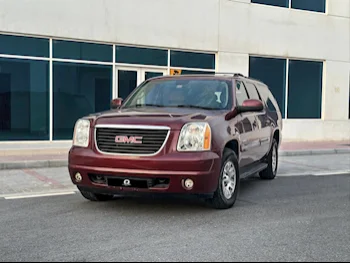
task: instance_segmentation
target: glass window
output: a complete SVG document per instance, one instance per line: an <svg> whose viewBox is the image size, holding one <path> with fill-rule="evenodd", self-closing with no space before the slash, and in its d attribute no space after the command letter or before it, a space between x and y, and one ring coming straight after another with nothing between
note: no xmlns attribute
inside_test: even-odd
<svg viewBox="0 0 350 263"><path fill-rule="evenodd" d="M16 59L6 59L0 58L0 111L1 115L0 122L0 140L8 141L13 140L49 140L49 62L45 61L20 60Z"/></svg>
<svg viewBox="0 0 350 263"><path fill-rule="evenodd" d="M121 46L116 46L116 62L119 63L137 64L146 65L167 66L168 62L168 51L164 50L144 48L133 47Z"/></svg>
<svg viewBox="0 0 350 263"><path fill-rule="evenodd" d="M325 8L326 4L325 1L327 0L292 0L291 3L291 7L295 9L298 9L312 11L325 13Z"/></svg>
<svg viewBox="0 0 350 263"><path fill-rule="evenodd" d="M30 37L16 36L4 35L0 35L0 54L19 55L26 56L45 57L49 57L49 40L47 39L36 38Z"/></svg>
<svg viewBox="0 0 350 263"><path fill-rule="evenodd" d="M269 88L277 102L280 109L283 117L285 117L285 101L286 93L285 95L286 89L286 59L265 58L259 57L250 57L249 72L249 76L259 80L266 84Z"/></svg>
<svg viewBox="0 0 350 263"><path fill-rule="evenodd" d="M137 76L138 72L137 71L127 70L118 70L118 96L119 98L123 98L125 100L129 95L137 86Z"/></svg>
<svg viewBox="0 0 350 263"><path fill-rule="evenodd" d="M113 61L113 46L109 45L89 43L77 42L68 41L54 40L53 43L53 58L67 59L80 60L92 61L111 62Z"/></svg>
<svg viewBox="0 0 350 263"><path fill-rule="evenodd" d="M80 118L89 114L110 109L110 102L112 98L111 94L112 88L112 66L91 65L54 62L53 69L53 88L54 92L53 97L54 101L53 110L53 123L54 127L53 136L57 140L63 139L68 140L72 139L75 122Z"/></svg>
<svg viewBox="0 0 350 263"><path fill-rule="evenodd" d="M289 7L289 0L253 0L250 2L255 3L269 5L281 7ZM310 1L308 0L302 0L305 1Z"/></svg>
<svg viewBox="0 0 350 263"><path fill-rule="evenodd" d="M197 53L191 52L171 51L171 66L174 67L198 68L207 69L215 69L215 54L211 54Z"/></svg>
<svg viewBox="0 0 350 263"><path fill-rule="evenodd" d="M237 103L238 105L242 105L244 101L248 99L248 95L245 87L242 81L237 81L236 88L236 95Z"/></svg>
<svg viewBox="0 0 350 263"><path fill-rule="evenodd" d="M170 107L193 108L199 108L215 110L227 109L231 108L232 103L231 96L231 88L232 86L231 81L221 80L190 78L186 79L170 80L166 79L152 80L142 86L125 102L124 106L125 108L140 107Z"/></svg>
<svg viewBox="0 0 350 263"><path fill-rule="evenodd" d="M294 60L289 60L289 77L288 100L288 118L321 118L322 89L322 79L323 63L321 62L300 61Z"/></svg>
<svg viewBox="0 0 350 263"><path fill-rule="evenodd" d="M260 97L254 84L253 84L249 82L245 82L245 85L248 92L249 98L252 99L260 100Z"/></svg>
<svg viewBox="0 0 350 263"><path fill-rule="evenodd" d="M147 80L151 78L163 76L163 73L161 72L156 72L148 71L146 72L145 73L145 80Z"/></svg>
<svg viewBox="0 0 350 263"><path fill-rule="evenodd" d="M268 109L272 112L277 112L278 110L278 106L277 102L274 98L272 94L266 85L258 84L257 87L262 100L266 103Z"/></svg>

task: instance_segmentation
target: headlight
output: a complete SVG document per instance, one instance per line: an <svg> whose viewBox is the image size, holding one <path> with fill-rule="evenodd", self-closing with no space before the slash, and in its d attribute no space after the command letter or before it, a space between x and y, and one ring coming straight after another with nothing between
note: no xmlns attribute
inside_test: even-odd
<svg viewBox="0 0 350 263"><path fill-rule="evenodd" d="M90 125L90 121L88 120L81 119L77 121L74 129L73 144L75 146L83 147L87 147L89 145Z"/></svg>
<svg viewBox="0 0 350 263"><path fill-rule="evenodd" d="M210 150L211 146L211 129L208 123L195 122L193 123L189 123L183 126L179 138L177 148L178 151L205 151Z"/></svg>

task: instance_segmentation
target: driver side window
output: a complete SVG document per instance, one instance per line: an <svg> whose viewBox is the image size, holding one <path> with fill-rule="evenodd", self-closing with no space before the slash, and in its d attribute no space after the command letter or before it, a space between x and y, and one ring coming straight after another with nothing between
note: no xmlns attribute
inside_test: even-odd
<svg viewBox="0 0 350 263"><path fill-rule="evenodd" d="M237 105L240 106L242 105L244 101L248 99L248 95L244 84L242 81L237 81L236 84L236 97Z"/></svg>

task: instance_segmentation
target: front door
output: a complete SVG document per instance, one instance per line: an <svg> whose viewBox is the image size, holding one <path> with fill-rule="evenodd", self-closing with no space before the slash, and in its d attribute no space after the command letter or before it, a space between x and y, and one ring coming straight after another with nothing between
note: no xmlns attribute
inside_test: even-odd
<svg viewBox="0 0 350 263"><path fill-rule="evenodd" d="M240 149L240 166L244 167L256 161L257 157L256 156L256 149L260 144L258 136L258 128L256 118L254 113L249 112L239 114L236 118L237 122L235 129L239 132L241 141ZM237 105L242 105L243 102L249 98L247 91L243 82L237 80L236 85L236 99Z"/></svg>
<svg viewBox="0 0 350 263"><path fill-rule="evenodd" d="M140 68L126 67L117 67L116 72L116 97L122 98L125 100L130 93L139 85L146 80L151 78L165 75L167 72L167 70L159 69Z"/></svg>

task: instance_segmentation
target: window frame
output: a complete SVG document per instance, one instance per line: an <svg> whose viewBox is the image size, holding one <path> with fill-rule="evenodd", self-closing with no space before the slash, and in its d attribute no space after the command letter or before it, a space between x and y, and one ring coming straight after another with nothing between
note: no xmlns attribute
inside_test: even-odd
<svg viewBox="0 0 350 263"><path fill-rule="evenodd" d="M295 118L288 118L288 108L289 102L288 98L289 90L289 62L292 60L302 61L309 62L317 62L322 63L322 75L321 73L322 81L322 85L321 87L322 89L320 101L321 101L321 117L313 120L323 120L324 113L323 109L324 107L323 103L324 97L323 91L325 88L326 83L325 80L325 71L326 69L325 64L325 60L315 59L299 58L287 57L275 56L261 55L253 53L252 52L249 56L249 57L262 58L279 59L283 59L286 61L285 76L285 89L284 110L282 111L280 106L278 105L280 111L282 115L282 119L285 120L295 120ZM266 83L262 82L262 84L266 85ZM276 99L275 96L274 99ZM284 118L283 116L284 113Z"/></svg>
<svg viewBox="0 0 350 263"><path fill-rule="evenodd" d="M236 106L242 106L242 105L238 103L237 94L237 83L240 82L244 89L246 94L247 94L247 99L249 99L249 95L243 80L236 79L235 83L234 92L235 96L235 100ZM243 101L244 103L244 100Z"/></svg>
<svg viewBox="0 0 350 263"><path fill-rule="evenodd" d="M168 48L152 46L145 46L103 41L93 41L85 39L74 39L61 37L39 36L33 34L11 33L0 33L3 35L13 37L24 37L41 39L48 42L48 50L49 54L45 57L41 57L37 54L33 54L34 56L26 53L20 54L12 54L12 52L4 52L0 53L0 58L17 59L41 61L45 61L49 63L49 71L48 75L49 85L49 139L45 140L50 142L57 141L54 137L54 125L53 121L54 115L54 71L53 67L55 62L92 65L97 65L112 66L112 98L116 98L118 91L116 80L116 70L120 67L129 67L133 69L142 68L152 69L165 71L170 75L172 69L178 69L184 71L185 75L189 70L191 74L199 73L200 74L204 73L213 74L216 72L218 63L217 59L218 53L217 51L212 52L200 50L192 50L176 48ZM63 41L79 43L94 44L99 45L112 46L112 61L89 60L85 60L83 58L74 59L54 57L54 41ZM144 65L121 63L116 62L116 46L126 46L138 48L165 50L167 53L167 65L163 66L151 65ZM188 52L196 54L208 55L213 56L212 62L213 66L211 69L199 67L195 68L187 67L171 67L171 51L182 52ZM37 141L34 139L23 139L22 142L33 141ZM70 142L73 138L62 141ZM232 107L235 102L231 99Z"/></svg>
<svg viewBox="0 0 350 263"><path fill-rule="evenodd" d="M294 0L290 0L288 1L288 5L287 7L283 7L274 5L258 3L252 2L252 0L250 0L250 4L255 5L260 5L273 7L278 8L287 8L287 9L299 11L304 12L309 12L318 14L322 15L328 15L328 0L324 0L325 2L325 8L324 12L315 11L311 10L307 10L295 8L292 8L292 1ZM308 0L304 0L306 1Z"/></svg>
<svg viewBox="0 0 350 263"><path fill-rule="evenodd" d="M322 120L323 118L323 107L324 91L326 83L325 82L325 78L324 73L325 69L325 65L324 61L310 60L302 59L298 59L288 58L287 61L288 65L287 69L288 69L286 77L287 86L286 93L286 109L285 118L291 120L299 119L300 120L310 119L313 120ZM321 81L319 104L320 102L320 112L319 117L289 117L288 115L289 106L288 108L289 103L290 77L290 65L291 61L300 62L305 62L320 63L321 65L321 72L320 77L321 75L320 83Z"/></svg>
<svg viewBox="0 0 350 263"><path fill-rule="evenodd" d="M253 82L249 80L245 80L244 82L248 84L251 84L254 88L258 95L258 96L257 100L261 100L261 96L259 92L258 91L257 87L256 86ZM257 99L255 98L251 98L249 91L247 87L247 85L245 85L247 92L247 93L249 97L249 99Z"/></svg>

